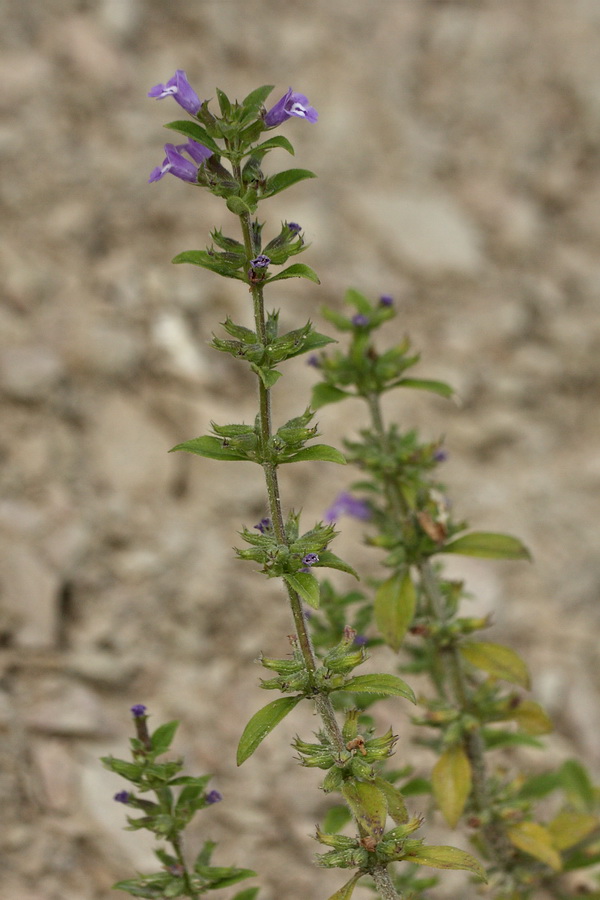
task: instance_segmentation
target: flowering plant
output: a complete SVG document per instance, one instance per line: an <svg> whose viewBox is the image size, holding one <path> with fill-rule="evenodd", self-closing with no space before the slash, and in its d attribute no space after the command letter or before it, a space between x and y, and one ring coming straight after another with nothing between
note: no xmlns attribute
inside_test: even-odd
<svg viewBox="0 0 600 900"><path fill-rule="evenodd" d="M538 736L551 728L544 710L525 695L530 680L525 662L510 648L474 637L490 620L461 615L464 586L444 576L439 555L458 554L497 559L528 559L528 551L517 538L490 532L473 532L455 519L435 471L447 456L440 440L421 442L416 432L385 424L380 397L392 389L425 390L446 398L453 392L445 383L408 374L418 361L408 339L384 351L375 346L375 333L396 315L393 298L386 293L373 302L356 290L347 291L348 314L325 308L323 317L348 339L348 348L331 350L332 338L316 330L310 322L281 334L278 312L265 309L264 291L269 285L295 277L319 284L318 276L307 264L287 261L308 249L300 225L288 220L269 238L257 216L258 204L314 175L297 167L266 176L262 161L273 151L295 152L287 136L270 133L293 117L316 123L318 115L305 96L289 89L268 111L264 105L273 88L259 87L238 103L217 89L219 116L195 92L182 69L148 93L155 99L173 98L191 117L166 125L186 138L188 143L165 145L165 161L149 175L152 183L169 174L220 197L240 226L236 237L213 229L207 249L180 252L174 259L244 283L252 299L252 322L236 323L228 316L222 324L226 337L213 337L212 347L246 366L258 385L258 409L254 424L211 422L212 433L184 441L172 449L223 462L253 462L264 471L267 514L251 527L242 527L238 559L254 562L266 577L279 579L288 601L294 625L289 657L258 659L269 674L260 687L281 694L256 712L242 731L236 758L241 766L299 703L311 703L321 722L315 736L293 741L301 765L324 770L323 790L336 799L315 837L326 849L316 857L318 866L350 870L345 882L329 900L349 900L359 881L371 886L383 900L424 897L437 879L418 875L422 868L464 870L474 882L489 881L489 894L500 900L529 900L543 889L558 897L569 896L563 873L600 862L598 795L582 765L573 759L546 776L507 775L488 766L490 749L539 744ZM217 791L205 791L209 776L181 776L181 761L156 762L170 748L177 723L167 723L148 733L146 708L138 704L131 709L136 730L130 762L107 757L103 764L135 785L135 792L119 791L114 799L143 814L129 820L130 828L147 828L171 846L157 851L163 870L117 884L137 897L196 897L254 874L251 870L210 866L213 843L206 842L191 867L183 847L182 834L194 813L222 799ZM278 476L280 466L313 461L357 465L362 477L324 512L323 519L305 530L298 511L283 515ZM378 734L371 706L389 696L417 705L415 691L401 675L427 675L431 689L418 699L418 741L433 750L438 760L425 778L408 763L394 770L386 766L398 740L391 728ZM331 550L338 520L346 514L365 522L367 543L383 553L384 573L364 588L343 594L316 575L328 567L358 578L354 568ZM275 428L270 397L287 362L303 353L321 376L309 405ZM365 401L371 426L346 443L345 454L325 443L316 443L315 410L352 396ZM413 795L424 795L452 827L466 823L477 857L453 846L430 844L422 834L423 816L409 808ZM354 673L384 643L398 655L394 672ZM538 815L535 803L554 792L559 799ZM257 887L236 894L234 900L253 900ZM156 802L138 796L153 790Z"/></svg>

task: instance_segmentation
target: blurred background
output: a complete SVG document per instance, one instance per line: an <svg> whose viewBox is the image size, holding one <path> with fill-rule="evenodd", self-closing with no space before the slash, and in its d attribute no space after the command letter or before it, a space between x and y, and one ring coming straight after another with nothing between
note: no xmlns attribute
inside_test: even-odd
<svg viewBox="0 0 600 900"><path fill-rule="evenodd" d="M494 612L492 639L510 641L524 654L534 672L534 692L557 721L545 761L532 756L532 767L579 755L599 770L598 541L600 346L598 299L600 284L600 4L595 0L193 0L3 0L0 69L1 213L0 398L2 403L0 533L0 804L3 811L1 900L113 900L112 883L152 864L151 840L122 830L126 812L111 796L127 785L100 767L99 755L126 753L132 703L145 703L155 720L182 719L177 746L192 773L212 772L225 801L201 815L195 837L219 840L217 863L253 866L262 874L263 899L327 897L344 878L313 869L311 832L328 804L311 772L291 769L290 741L298 730L307 740L316 722L298 709L239 771L233 757L242 724L265 700L253 661L260 651L283 656L291 623L280 593L231 556L237 530L266 514L260 472L166 451L176 443L206 432L210 421L252 421L256 398L243 368L206 345L226 314L249 324L248 296L237 284L192 267L169 265L176 252L205 247L210 227L235 228L221 202L171 177L149 186L148 174L163 159L164 123L180 115L175 103L149 100L146 91L183 67L202 100L219 88L238 98L264 82L305 93L320 113L315 126L293 118L281 129L296 146L296 164L319 174L261 207L274 234L281 219L300 222L313 245L303 259L319 272L323 284L285 282L270 294L288 328L311 317L322 329L321 304L339 307L350 284L371 296L393 294L399 313L385 334L391 344L408 331L423 354L418 375L451 381L459 393L459 405L428 395L390 397L386 414L432 439L445 434L449 458L442 472L457 513L478 529L516 533L533 549L534 565L454 559L451 572L468 580L474 612ZM341 468L313 462L283 472L284 505L303 506L310 524L353 478ZM301 358L292 362L275 400L279 417L302 412L315 374ZM328 443L365 422L360 404L324 409L318 418ZM378 562L361 544L360 527L346 523L336 551L350 560ZM409 719L406 704L389 700L384 715L403 736ZM397 759L415 758L402 738Z"/></svg>

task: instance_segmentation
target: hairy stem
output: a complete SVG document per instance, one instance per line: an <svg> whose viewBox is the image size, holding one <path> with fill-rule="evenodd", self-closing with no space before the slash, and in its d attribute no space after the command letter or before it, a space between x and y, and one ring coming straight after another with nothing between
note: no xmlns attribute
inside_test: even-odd
<svg viewBox="0 0 600 900"><path fill-rule="evenodd" d="M484 744L479 730L464 735L463 746L471 764L472 776L472 801L475 809L479 814L490 810L491 799L488 784ZM463 712L471 712L471 701L463 662L457 646L453 644L442 655L442 665L446 670L454 701ZM430 607L430 613L433 619L442 622L447 618L444 599L439 583L430 560L425 558L418 563L421 585ZM492 821L481 829L493 859L508 870L513 853L504 832ZM397 480L393 475L383 476L387 501L396 519L400 522L409 512ZM379 395L371 394L365 398L370 410L372 423L385 453L389 451L389 443L382 415ZM436 683L440 695L445 696L446 684Z"/></svg>
<svg viewBox="0 0 600 900"><path fill-rule="evenodd" d="M316 673L317 663L302 606L301 597L292 589L286 585L297 637L307 671L312 674ZM265 459L263 466L273 529L279 543L285 545L289 543L285 530L276 465ZM329 739L340 753L346 748L331 701L327 695L318 692L315 696L316 706ZM272 432L270 391L258 377L260 434L263 453L268 447ZM259 283L250 287L253 302L255 325L259 341L267 343L263 290ZM249 260L261 250L254 243L250 218L249 214L242 214L240 220L245 247ZM240 177L239 169L235 174Z"/></svg>
<svg viewBox="0 0 600 900"><path fill-rule="evenodd" d="M179 865L182 871L182 878L187 892L187 896L192 900L198 900L199 895L193 888L182 850L182 837L180 833L169 840L172 846Z"/></svg>

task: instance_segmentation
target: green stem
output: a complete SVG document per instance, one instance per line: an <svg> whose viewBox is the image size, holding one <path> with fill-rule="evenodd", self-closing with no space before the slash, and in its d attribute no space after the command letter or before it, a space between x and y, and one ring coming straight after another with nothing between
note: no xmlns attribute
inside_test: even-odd
<svg viewBox="0 0 600 900"><path fill-rule="evenodd" d="M481 814L489 811L491 803L485 760L485 749L479 729L463 736L463 746L471 764L472 776L472 802L476 811ZM463 712L471 712L471 701L463 662L457 646L454 644L441 654L457 705ZM429 559L423 559L418 564L422 588L430 606L430 615L440 623L447 619L444 598L432 565ZM483 835L493 858L508 869L513 854L505 834L492 822L482 828ZM384 474L383 479L389 506L396 520L401 521L409 512L396 477ZM389 444L381 410L379 395L371 394L365 398L369 407L373 426L378 436L384 453L389 452ZM444 696L446 687L434 679L439 693Z"/></svg>
<svg viewBox="0 0 600 900"><path fill-rule="evenodd" d="M181 835L179 834L169 840L172 846L179 865L182 870L182 878L187 892L187 896L192 900L199 900L199 894L194 890L184 858L181 843Z"/></svg>
<svg viewBox="0 0 600 900"><path fill-rule="evenodd" d="M317 669L317 662L308 630L300 596L286 584L287 591L299 646L302 653L307 672L313 676ZM276 465L265 459L263 466L273 529L279 543L285 545L289 545L284 524ZM316 706L329 739L339 752L345 751L345 744L330 698L323 693L315 693ZM260 438L263 452L268 448L272 433L272 424L270 391L258 377ZM266 344L267 340L263 291L262 284L251 284L250 289L253 301L255 326L260 342ZM253 233L249 214L243 214L239 216L248 261L260 252L260 247L256 246L253 240ZM239 167L234 167L234 173L239 179L241 175Z"/></svg>
<svg viewBox="0 0 600 900"><path fill-rule="evenodd" d="M312 676L317 672L317 662L304 615L300 595L286 584L287 591L299 646L302 653L307 672ZM283 518L276 464L264 459L263 466L273 529L279 543L289 546ZM341 754L345 749L345 743L330 697L315 689L314 702L329 741ZM270 391L258 377L259 399L259 424L261 445L264 457L272 435L272 424ZM263 290L261 284L251 284L250 289L253 301L255 327L260 343L267 344ZM403 900L394 888L386 867L378 867L372 875L383 900ZM243 214L239 216L248 263L261 252L253 239L253 231L249 214ZM241 185L241 170L239 165L233 164L232 168L236 177Z"/></svg>
<svg viewBox="0 0 600 900"><path fill-rule="evenodd" d="M374 881L378 891L383 900L401 900L401 897L396 890L391 880L387 867L383 866L377 866L370 873Z"/></svg>

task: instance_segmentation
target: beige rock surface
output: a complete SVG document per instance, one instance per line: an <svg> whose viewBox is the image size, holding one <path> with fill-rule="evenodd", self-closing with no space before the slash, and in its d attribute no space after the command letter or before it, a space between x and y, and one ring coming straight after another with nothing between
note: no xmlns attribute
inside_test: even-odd
<svg viewBox="0 0 600 900"><path fill-rule="evenodd" d="M110 884L147 860L148 846L119 831L123 811L110 798L124 784L92 762L98 755L125 748L131 703L145 702L157 720L181 717L179 744L191 771L212 771L226 801L202 816L198 839L208 834L220 843L220 861L254 866L263 874L264 900L323 898L340 886L339 874L315 871L309 835L327 803L310 772L290 769L290 739L315 727L309 712L298 711L241 770L235 769L234 749L243 722L264 700L253 661L259 652L285 653L290 621L277 591L231 557L237 530L265 514L259 474L165 451L216 421L252 419L255 395L238 366L206 347L212 331L227 314L242 321L248 314L244 293L193 267L170 267L175 252L205 245L209 228L228 223L220 203L171 178L148 186L148 173L162 158L163 126L176 109L147 99L147 89L183 67L201 95L214 96L215 84L236 97L265 82L305 92L320 112L319 124L287 123L298 163L320 176L271 201L271 222L300 221L313 245L305 259L321 274L322 286L287 282L274 300L290 328L318 315L321 304L339 305L346 286L394 295L401 313L390 328L390 342L408 330L423 353L422 374L453 382L462 398L459 407L425 395L389 398L387 413L435 438L445 433L450 456L444 475L458 512L476 527L518 533L533 550L535 566L452 562L472 584L475 609L495 613L497 639L512 641L532 665L535 691L557 718L550 759L582 754L598 775L598 636L600 436L600 350L599 5L594 0L264 0L3 0L0 66L0 152L3 161L0 334L0 538L0 797L3 814L0 900L113 900ZM315 518L352 476L322 464L283 473L284 502ZM277 415L304 407L314 373L299 361L277 395ZM319 424L332 444L363 411L349 407L323 410ZM351 522L340 540L339 554L370 561ZM401 734L407 722L406 705L390 703L388 714Z"/></svg>

